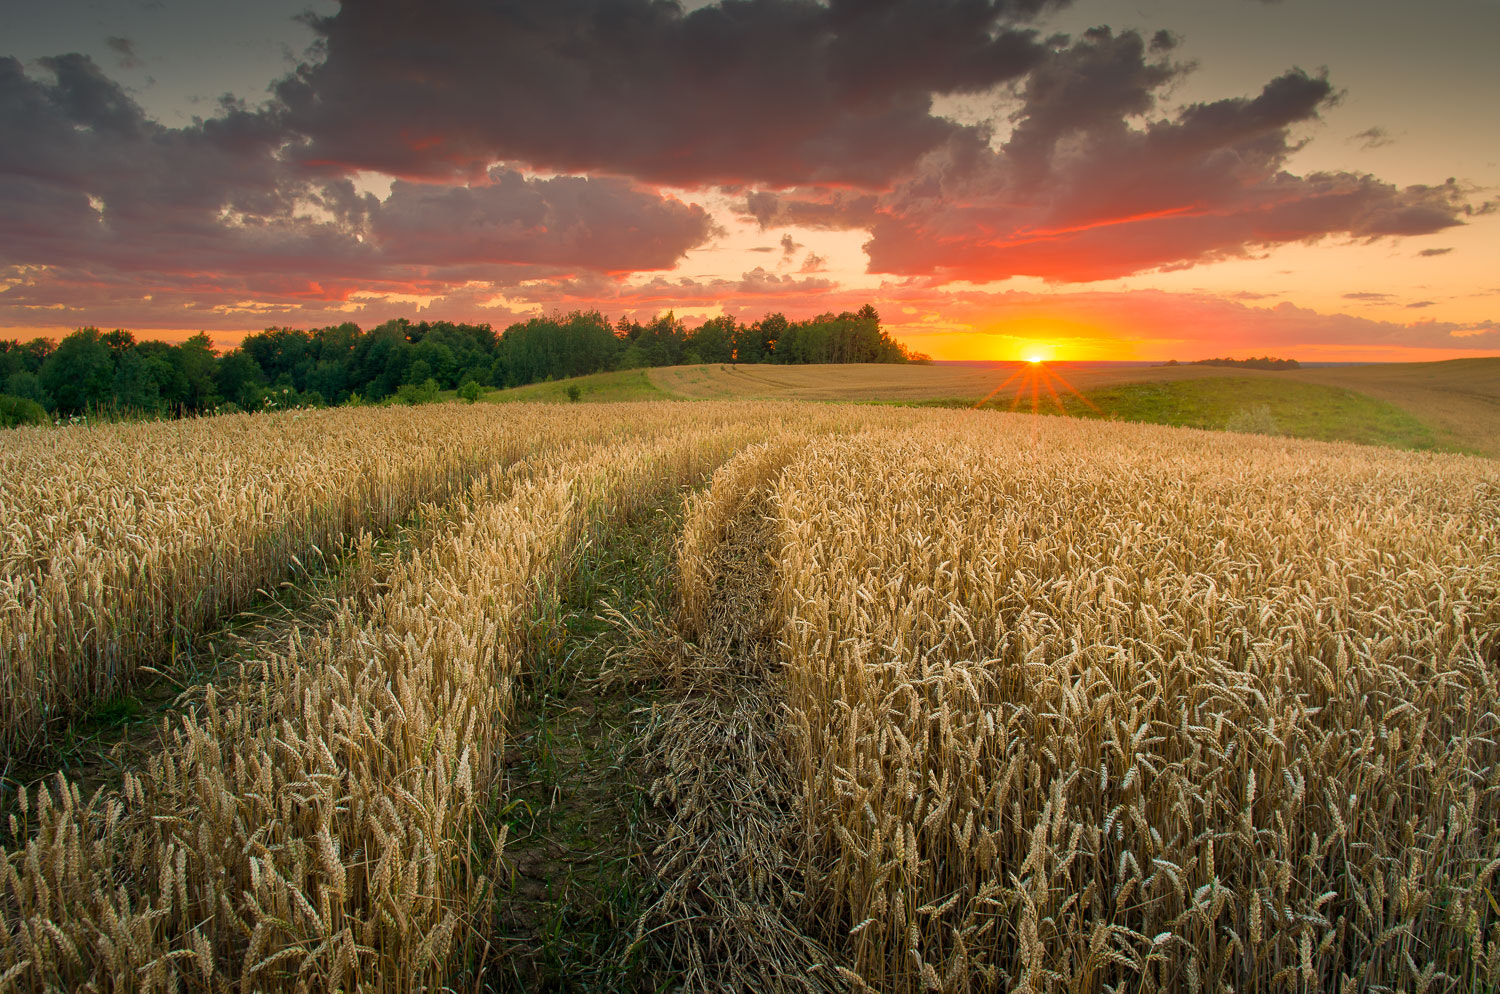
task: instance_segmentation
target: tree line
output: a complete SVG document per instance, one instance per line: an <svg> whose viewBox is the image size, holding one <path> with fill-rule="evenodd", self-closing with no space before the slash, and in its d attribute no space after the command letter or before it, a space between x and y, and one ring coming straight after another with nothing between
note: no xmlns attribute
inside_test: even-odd
<svg viewBox="0 0 1500 994"><path fill-rule="evenodd" d="M1300 368L1300 364L1297 360L1265 356L1242 359L1226 358L1213 358L1192 361L1188 364L1226 367L1249 368L1265 370L1283 370ZM1175 360L1170 360L1163 365L1174 366L1182 364Z"/></svg>
<svg viewBox="0 0 1500 994"><path fill-rule="evenodd" d="M776 312L748 325L728 316L712 318L693 328L669 312L644 323L623 318L612 324L599 311L576 311L515 323L498 333L488 324L392 320L364 331L354 322L314 329L272 328L247 336L237 348L220 353L202 332L179 344L137 340L129 331L82 328L56 342L42 337L28 342L0 340L0 419L9 424L93 414L164 416L295 406L430 400L443 390L458 389L472 397L482 387L511 387L611 370L698 363L885 363L923 361L883 331L877 310L869 306L795 322Z"/></svg>

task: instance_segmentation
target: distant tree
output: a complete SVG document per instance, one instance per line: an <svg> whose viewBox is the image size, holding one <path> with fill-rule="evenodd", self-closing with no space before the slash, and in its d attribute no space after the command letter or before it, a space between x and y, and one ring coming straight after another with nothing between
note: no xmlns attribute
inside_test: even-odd
<svg viewBox="0 0 1500 994"><path fill-rule="evenodd" d="M430 377L420 384L404 384L397 390L395 399L398 403L415 406L437 401L440 389L436 380Z"/></svg>
<svg viewBox="0 0 1500 994"><path fill-rule="evenodd" d="M114 351L97 328L85 327L66 336L44 362L40 374L43 388L53 399L58 412L71 415L103 407L110 403L115 374Z"/></svg>
<svg viewBox="0 0 1500 994"><path fill-rule="evenodd" d="M768 315L751 325L739 327L735 342L735 361L743 363L760 363L773 361L779 343L789 327L789 322L783 314L776 312Z"/></svg>
<svg viewBox="0 0 1500 994"><path fill-rule="evenodd" d="M424 359L417 359L406 368L405 383L412 385L419 385L430 379L434 379L432 367Z"/></svg>
<svg viewBox="0 0 1500 994"><path fill-rule="evenodd" d="M21 370L9 374L0 386L0 391L8 395L33 401L45 409L53 406L51 399L47 394L40 377L34 372Z"/></svg>
<svg viewBox="0 0 1500 994"><path fill-rule="evenodd" d="M183 407L194 414L212 407L217 398L215 379L216 353L207 334L201 332L189 338L175 349L172 357L182 376L184 384Z"/></svg>
<svg viewBox="0 0 1500 994"><path fill-rule="evenodd" d="M697 358L697 362L713 364L730 362L734 357L734 344L738 329L734 318L730 316L721 316L710 319L689 335L687 341L687 347ZM688 361L685 353L684 362Z"/></svg>
<svg viewBox="0 0 1500 994"><path fill-rule="evenodd" d="M243 411L254 411L260 407L264 394L264 375L255 360L242 349L234 349L220 358L215 378L215 388L220 397L231 402Z"/></svg>
<svg viewBox="0 0 1500 994"><path fill-rule="evenodd" d="M483 392L482 386L474 379L466 379L458 388L457 394L462 399L472 404L477 401Z"/></svg>

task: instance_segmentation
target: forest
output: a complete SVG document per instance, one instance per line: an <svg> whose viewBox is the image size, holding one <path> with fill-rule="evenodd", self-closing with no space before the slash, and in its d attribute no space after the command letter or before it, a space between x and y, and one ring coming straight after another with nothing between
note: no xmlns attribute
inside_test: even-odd
<svg viewBox="0 0 1500 994"><path fill-rule="evenodd" d="M179 344L137 339L130 331L81 328L61 339L0 340L0 424L34 423L85 416L178 416L223 411L388 402L421 403L454 388L472 398L482 387L510 387L610 370L706 363L881 363L925 361L886 334L873 305L855 312L829 313L795 322L776 312L749 324L721 315L692 328L670 311L645 323L623 317L613 324L599 311L577 311L518 322L497 333L490 325L394 319L364 331L354 322L314 329L272 328L246 336L239 347L220 353L203 332Z"/></svg>
<svg viewBox="0 0 1500 994"><path fill-rule="evenodd" d="M1187 364L1196 365L1258 369L1275 371L1301 368L1301 364L1295 359L1278 358L1263 356L1240 359L1226 357L1195 360ZM1183 365L1176 360L1170 360L1162 365L1171 366Z"/></svg>

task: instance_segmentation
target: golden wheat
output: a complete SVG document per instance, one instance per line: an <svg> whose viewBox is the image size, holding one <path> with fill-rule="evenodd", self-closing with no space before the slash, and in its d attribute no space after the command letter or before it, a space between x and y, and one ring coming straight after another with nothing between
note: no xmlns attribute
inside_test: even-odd
<svg viewBox="0 0 1500 994"><path fill-rule="evenodd" d="M0 441L0 720L0 763L43 742L56 725L125 687L139 665L160 663L223 615L240 609L304 564L310 568L362 529L382 531L406 517L420 501L442 501L481 469L518 459L553 422L533 412L500 417L491 408L446 405L417 409L330 410L6 433Z"/></svg>
<svg viewBox="0 0 1500 994"><path fill-rule="evenodd" d="M781 633L802 789L809 922L846 951L850 983L881 990L1494 990L1500 983L1500 914L1492 897L1500 856L1500 473L1493 462L1118 425L960 415L928 418L919 432L874 434L809 453L778 482Z"/></svg>

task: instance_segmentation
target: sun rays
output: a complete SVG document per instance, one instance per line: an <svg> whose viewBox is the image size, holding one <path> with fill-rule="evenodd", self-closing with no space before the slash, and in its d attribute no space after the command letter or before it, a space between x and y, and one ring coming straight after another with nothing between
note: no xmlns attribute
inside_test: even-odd
<svg viewBox="0 0 1500 994"><path fill-rule="evenodd" d="M995 408L1008 399L1010 411L1020 410L1027 401L1033 414L1047 413L1070 414L1069 406L1058 388L1071 395L1073 403L1084 406L1098 414L1100 409L1072 385L1061 372L1038 356L1031 355L1013 369L1009 376L973 406L979 408L989 405Z"/></svg>

